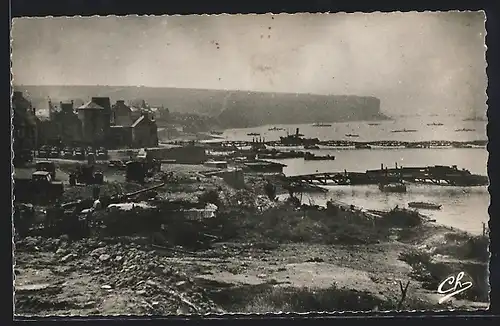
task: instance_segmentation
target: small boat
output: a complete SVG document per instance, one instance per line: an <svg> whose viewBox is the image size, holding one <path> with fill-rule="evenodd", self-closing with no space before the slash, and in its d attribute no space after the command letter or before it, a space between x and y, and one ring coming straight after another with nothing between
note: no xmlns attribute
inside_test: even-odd
<svg viewBox="0 0 500 326"><path fill-rule="evenodd" d="M411 132L417 132L417 130L413 129L409 129L404 128L404 129L394 130L390 131L394 133Z"/></svg>
<svg viewBox="0 0 500 326"><path fill-rule="evenodd" d="M387 184L379 184L379 189L383 192L403 193L405 193L407 190L406 185L402 183L389 183Z"/></svg>
<svg viewBox="0 0 500 326"><path fill-rule="evenodd" d="M268 131L280 131L284 130L284 128L274 127L270 128L269 127Z"/></svg>
<svg viewBox="0 0 500 326"><path fill-rule="evenodd" d="M470 132L475 131L475 129L463 128L461 129L456 129L455 132Z"/></svg>
<svg viewBox="0 0 500 326"><path fill-rule="evenodd" d="M429 123L426 125L431 126L443 126L443 123Z"/></svg>
<svg viewBox="0 0 500 326"><path fill-rule="evenodd" d="M369 126L375 126L380 125L380 123L368 123Z"/></svg>
<svg viewBox="0 0 500 326"><path fill-rule="evenodd" d="M357 134L345 134L346 137L351 137L356 138L360 136Z"/></svg>
<svg viewBox="0 0 500 326"><path fill-rule="evenodd" d="M253 133L255 132L251 133L247 133L248 136L259 136L262 134L258 133Z"/></svg>
<svg viewBox="0 0 500 326"><path fill-rule="evenodd" d="M475 147L471 144L463 143L454 143L453 142L452 147L457 148L472 148Z"/></svg>
<svg viewBox="0 0 500 326"><path fill-rule="evenodd" d="M408 202L408 207L412 208L429 209L437 210L441 209L442 205L433 203L423 202L410 202L409 204Z"/></svg>
<svg viewBox="0 0 500 326"><path fill-rule="evenodd" d="M466 118L461 121L487 121L487 119L482 117L473 117L471 118Z"/></svg>
<svg viewBox="0 0 500 326"><path fill-rule="evenodd" d="M335 156L331 155L321 156L316 155L309 152L305 152L307 153L304 153L304 160L335 160Z"/></svg>
<svg viewBox="0 0 500 326"><path fill-rule="evenodd" d="M215 135L222 135L223 133L223 131L210 131L210 134Z"/></svg>
<svg viewBox="0 0 500 326"><path fill-rule="evenodd" d="M333 124L321 123L316 123L312 125L314 126L312 127L331 127L332 125Z"/></svg>
<svg viewBox="0 0 500 326"><path fill-rule="evenodd" d="M317 145L309 144L305 145L304 144L304 149L319 149L321 148Z"/></svg>
<svg viewBox="0 0 500 326"><path fill-rule="evenodd" d="M371 149L371 146L367 144L361 144L357 143L359 144L355 144L355 148L358 149Z"/></svg>

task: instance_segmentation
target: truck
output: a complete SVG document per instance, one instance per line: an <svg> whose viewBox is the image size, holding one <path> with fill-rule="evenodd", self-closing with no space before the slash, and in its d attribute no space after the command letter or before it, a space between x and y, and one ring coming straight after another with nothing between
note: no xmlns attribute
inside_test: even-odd
<svg viewBox="0 0 500 326"><path fill-rule="evenodd" d="M36 169L36 171L42 171L49 172L51 176L52 180L56 180L56 167L54 162L48 161L39 161L41 162L37 162L35 167Z"/></svg>
<svg viewBox="0 0 500 326"><path fill-rule="evenodd" d="M94 165L80 165L72 172L71 172L69 177L70 185L74 186L77 184L88 184L86 185L94 184L98 185L103 184L104 180L103 173L99 171L95 171Z"/></svg>
<svg viewBox="0 0 500 326"><path fill-rule="evenodd" d="M134 181L140 183L144 183L146 178L147 170L146 163L141 161L130 161L126 163L126 181L129 182Z"/></svg>
<svg viewBox="0 0 500 326"><path fill-rule="evenodd" d="M64 192L64 187L62 182L54 181L49 171L36 171L31 175L31 179L17 178L14 179L14 193L16 202L41 203L51 202L61 197Z"/></svg>

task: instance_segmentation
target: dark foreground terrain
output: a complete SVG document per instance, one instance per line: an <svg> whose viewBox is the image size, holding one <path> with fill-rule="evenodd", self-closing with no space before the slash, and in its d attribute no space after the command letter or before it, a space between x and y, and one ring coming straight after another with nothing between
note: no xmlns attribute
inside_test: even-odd
<svg viewBox="0 0 500 326"><path fill-rule="evenodd" d="M66 235L52 237L39 233L15 240L16 315L92 315L197 314L235 312L275 312L403 310L484 309L488 308L488 241L486 236L475 236L429 223L416 214L392 211L374 219L361 211L342 209L333 205L326 209L315 207L296 207L292 201L280 202L270 200L264 195L262 178L246 176L247 188L238 190L227 187L218 178L204 178L193 168L182 171L176 168L177 181L158 194L164 198L192 198L218 204L217 217L186 227L182 222L169 222L170 216L159 209L153 212L139 209L125 212L102 212L101 217L110 222L107 232L98 232L87 238L73 240ZM439 304L438 286L446 277L462 272L474 283L471 288L446 303ZM164 231L159 227L153 231L142 228L158 216L164 217ZM201 246L196 240L208 233L214 240ZM85 188L74 188L66 196L77 197L85 192Z"/></svg>

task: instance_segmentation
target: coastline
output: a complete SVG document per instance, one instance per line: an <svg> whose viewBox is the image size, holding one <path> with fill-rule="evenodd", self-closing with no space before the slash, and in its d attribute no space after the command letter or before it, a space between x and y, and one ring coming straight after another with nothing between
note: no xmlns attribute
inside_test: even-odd
<svg viewBox="0 0 500 326"><path fill-rule="evenodd" d="M279 202L269 200L264 194L265 177L250 176L244 189L232 189L216 178L201 178L199 182L192 182L193 172L185 172L182 178L177 169L176 174L182 181L163 196L176 198L204 196L218 203L217 218L186 227L181 223L166 224L167 234L142 235L138 229L131 234L93 237L72 242L63 236L53 239L35 235L24 239L16 239L16 298L18 314L106 315L151 313L156 314L238 312L316 311L405 310L486 309L488 298L487 237L475 236L443 226L426 223L412 214L398 213L376 220L357 210L344 210L340 207L325 209L312 206L299 207L289 201ZM463 271L473 279L474 288L441 306L436 288L448 275ZM199 248L192 240L200 229L218 239L210 245ZM399 285L410 281L404 302L400 305L401 295ZM145 220L149 219L147 211L137 211L129 218ZM312 303L301 307L293 306L297 299ZM123 225L130 223L126 214L120 218ZM216 198L206 195L217 189L219 194Z"/></svg>

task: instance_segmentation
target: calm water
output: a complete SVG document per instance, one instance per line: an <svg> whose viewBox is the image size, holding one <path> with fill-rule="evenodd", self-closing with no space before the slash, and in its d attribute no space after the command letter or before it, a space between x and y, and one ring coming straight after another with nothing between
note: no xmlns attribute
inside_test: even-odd
<svg viewBox="0 0 500 326"><path fill-rule="evenodd" d="M443 205L440 211L421 210L425 214L436 219L438 223L444 224L477 234L482 233L482 222L489 221L488 208L490 199L487 187L454 187L410 184L406 194L381 193L376 185L370 186L328 186L329 193L325 194L316 194L307 196L303 199L307 204L310 199L316 204L325 205L327 200L331 198L351 204L370 209L389 209L398 205L405 208L409 202L414 201L436 202ZM473 173L487 175L486 165L488 154L485 149L372 149L370 150L318 150L314 152L329 153L335 155L337 160L331 161L305 161L301 159L292 159L278 160L282 163L287 165L284 170L285 175L294 175L321 172L332 172L345 170L362 172L368 169L376 169L380 167L380 163L392 167L396 161L399 166L456 165L460 168L468 169Z"/></svg>
<svg viewBox="0 0 500 326"><path fill-rule="evenodd" d="M349 140L366 141L389 140L414 141L447 140L465 141L468 140L486 140L486 122L480 121L464 121L460 118L445 116L443 117L409 117L396 120L375 122L370 123L379 123L379 125L371 126L366 122L356 122L334 123L329 127L314 127L310 124L294 125L282 125L262 126L254 128L236 129L230 129L225 131L222 137L228 140L252 140L253 137L246 134L250 133L260 133L262 137L269 141L278 140L280 136L286 136L287 131L294 133L296 128L300 128L300 132L307 137L316 137L322 140ZM391 132L394 130L401 130L403 129L413 129L417 132ZM455 130L464 128L471 129L475 129L475 131L465 132L456 132ZM270 131L268 129L273 127L284 128L282 131ZM428 126L427 123L442 123L442 126ZM356 134L360 137L353 138L345 136L347 134Z"/></svg>
<svg viewBox="0 0 500 326"><path fill-rule="evenodd" d="M489 221L488 208L490 199L487 187L455 187L420 185L409 185L407 193L401 194L383 193L375 186L328 186L329 193L324 194L304 195L303 201L325 206L327 200L331 198L347 203L370 209L389 209L397 206L405 208L410 201L422 201L439 203L443 206L440 211L421 210L422 213L436 219L440 223L477 234L482 233L482 222ZM454 140L461 141L486 139L486 122L478 121L465 121L452 117L424 117L400 119L396 121L384 121L374 127L365 122L333 123L331 127L314 127L310 125L272 125L278 127L284 127L285 131L269 131L270 125L256 128L226 130L223 137L229 140L252 140L246 133L257 132L267 140L277 140L281 136L286 135L286 131L294 132L297 126L306 137L317 137L322 140L351 139L361 141L388 140L416 141L437 140ZM385 166L394 167L396 162L400 166L454 165L478 174L486 175L488 154L486 150L481 148L469 149L445 148L441 149L378 149L356 150L343 149L335 150L331 149L311 150L319 154L331 154L337 156L335 161L305 161L301 159L287 159L277 161L287 165L283 172L287 175L295 175L319 172L354 171L364 172L368 169L379 169L382 162ZM390 131L404 128L417 130L417 132L395 133ZM472 132L454 132L463 128L476 129ZM358 138L344 137L347 133L358 134ZM428 126L427 123L443 123L443 126Z"/></svg>

